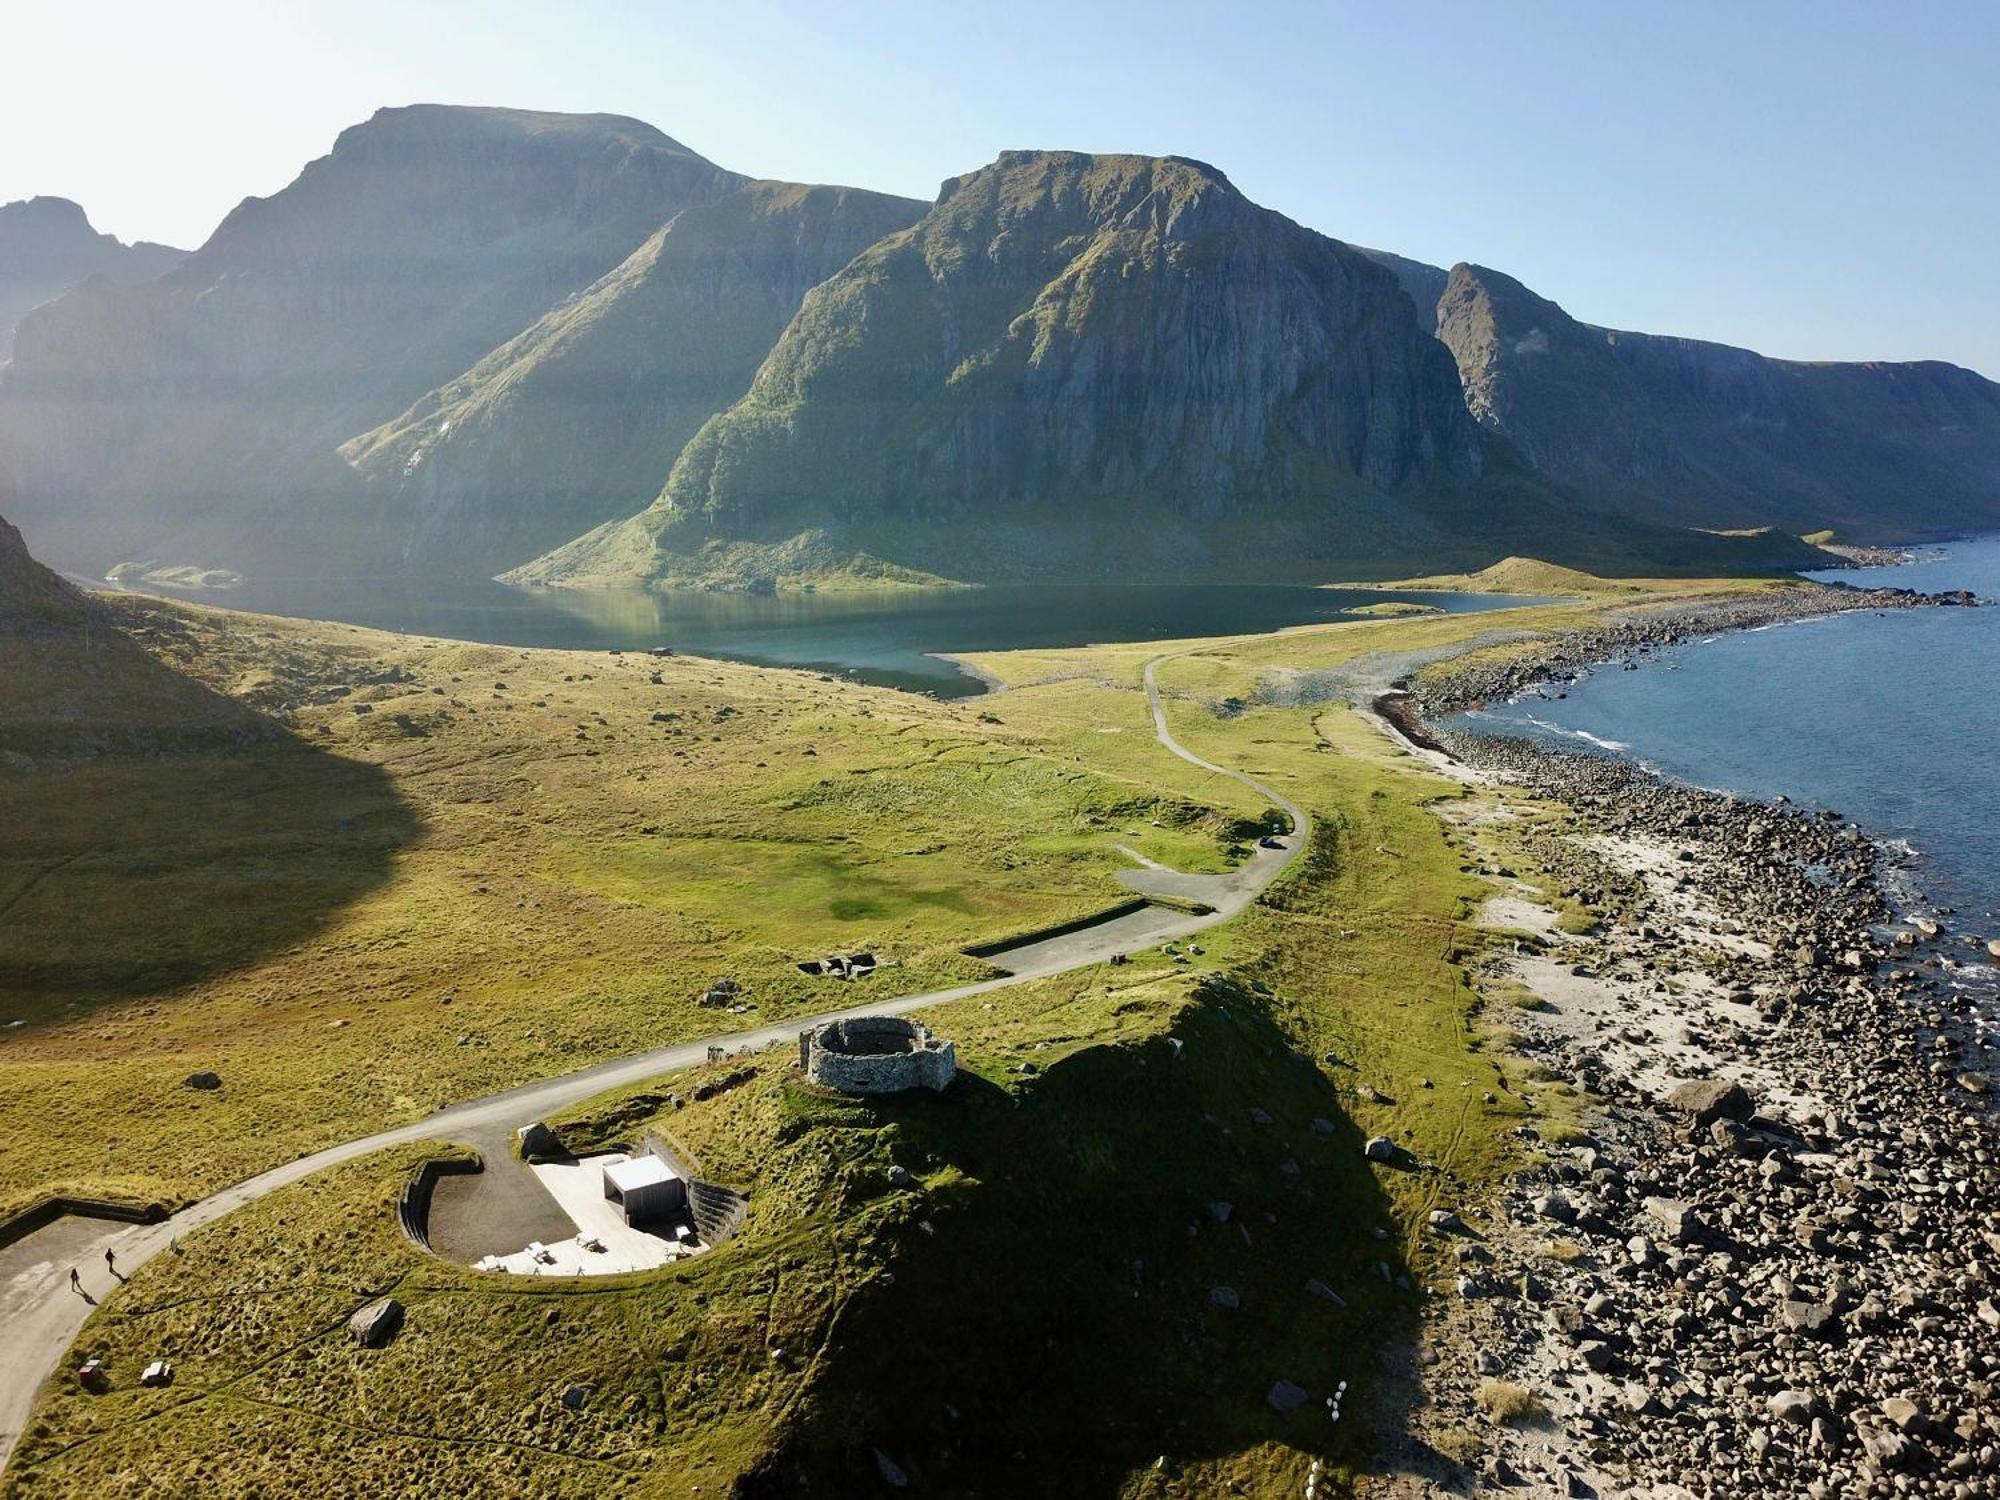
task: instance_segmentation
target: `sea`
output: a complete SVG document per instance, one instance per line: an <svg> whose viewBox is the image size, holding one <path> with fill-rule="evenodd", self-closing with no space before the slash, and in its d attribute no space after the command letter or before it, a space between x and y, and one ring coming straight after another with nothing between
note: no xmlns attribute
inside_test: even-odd
<svg viewBox="0 0 2000 1500"><path fill-rule="evenodd" d="M1909 911L1936 914L1953 933L2000 938L2000 536L1984 536L1919 550L1911 563L1814 574L1824 582L1934 590L1968 589L1991 603L1984 607L1855 612L1696 640L1650 655L1634 670L1600 669L1581 680L1456 717L1459 728L1530 736L1567 747L1627 757L1664 777L1709 789L1839 811L1893 852L1895 892ZM1978 954L1962 949L1961 984L1989 992L2000 977Z"/></svg>

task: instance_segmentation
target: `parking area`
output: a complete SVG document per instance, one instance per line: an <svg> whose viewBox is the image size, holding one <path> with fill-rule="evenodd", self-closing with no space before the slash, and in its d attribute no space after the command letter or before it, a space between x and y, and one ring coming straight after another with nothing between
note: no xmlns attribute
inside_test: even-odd
<svg viewBox="0 0 2000 1500"><path fill-rule="evenodd" d="M697 1251L690 1225L684 1238L676 1238L676 1226L686 1224L686 1217L638 1227L627 1224L620 1206L604 1195L604 1169L629 1160L624 1152L530 1165L529 1170L575 1231L565 1238L534 1240L513 1252L482 1256L475 1268L526 1275L600 1275L652 1269Z"/></svg>

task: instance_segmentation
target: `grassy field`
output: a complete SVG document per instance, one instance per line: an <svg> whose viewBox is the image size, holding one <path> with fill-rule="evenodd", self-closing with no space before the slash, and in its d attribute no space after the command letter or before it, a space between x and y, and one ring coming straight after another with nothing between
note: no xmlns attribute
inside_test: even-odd
<svg viewBox="0 0 2000 1500"><path fill-rule="evenodd" d="M766 1017L861 997L799 976L791 959L840 942L888 952L885 994L977 969L961 945L1114 901L1121 843L1182 867L1217 866L1261 798L1159 749L1139 679L1153 655L1175 734L1198 754L1279 788L1314 816L1314 845L1255 908L1194 944L933 1009L925 1021L957 1042L964 1072L945 1097L860 1103L821 1095L773 1051L735 1088L671 1109L664 1079L557 1122L574 1145L625 1138L652 1119L752 1202L743 1232L716 1252L657 1274L544 1284L484 1276L423 1256L398 1235L389 1205L421 1151L386 1153L280 1191L146 1266L90 1322L75 1353L105 1358L114 1392L51 1391L7 1480L18 1495L141 1493L148 1482L224 1496L307 1491L334 1464L351 1494L847 1494L880 1488L879 1451L926 1494L1297 1495L1317 1459L1322 1491L1347 1489L1371 1462L1357 1414L1388 1344L1406 1338L1452 1267L1424 1214L1475 1204L1524 1151L1517 1126L1563 1131L1575 1106L1512 1059L1466 978L1491 934L1475 926L1481 854L1436 804L1465 797L1347 706L1343 684L1488 640L1588 623L1598 605L1575 601L1493 616L1369 620L1235 640L982 656L1009 692L960 706L719 663L498 650L182 613L201 680L283 716L300 747L371 772L407 818L372 877L299 936L159 993L90 989L0 1044L0 1086L16 1131L0 1162L19 1197L56 1183L180 1197L299 1149L557 1067L718 1026L688 995L720 972L739 976ZM384 1351L357 1351L341 1331L350 1311L389 1288L410 1308L406 1330ZM181 1366L170 1390L136 1389L136 1370L163 1353ZM1360 1142L1383 1133L1404 1151L1394 1167L1365 1162ZM194 1065L224 1073L218 1096L178 1087ZM1280 1379L1310 1393L1290 1414L1265 1400ZM100 1183L113 1144L143 1172ZM1348 1415L1334 1424L1323 1403L1345 1379ZM327 685L390 673L324 702Z"/></svg>
<svg viewBox="0 0 2000 1500"><path fill-rule="evenodd" d="M0 766L0 1109L17 1125L0 1142L0 1215L53 1190L173 1204L323 1143L550 1072L718 1028L693 998L718 976L734 976L763 1018L824 1009L878 988L898 993L987 972L959 949L1116 904L1125 846L1194 869L1222 868L1234 819L1260 811L1243 790L1160 752L1136 704L1116 735L1065 726L1053 737L981 710L817 677L686 659L506 650L130 601L84 656L43 647L40 674L117 690L143 729L79 757ZM834 948L876 950L889 962L857 991L806 978L794 963ZM197 1070L223 1077L214 1094L181 1086Z"/></svg>

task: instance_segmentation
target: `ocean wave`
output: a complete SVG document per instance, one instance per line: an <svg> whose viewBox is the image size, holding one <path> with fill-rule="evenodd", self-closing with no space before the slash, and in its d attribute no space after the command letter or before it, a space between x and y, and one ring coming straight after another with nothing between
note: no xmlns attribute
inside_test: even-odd
<svg viewBox="0 0 2000 1500"><path fill-rule="evenodd" d="M1584 730L1556 724L1530 715L1524 715L1526 722L1547 733L1561 737L1575 739L1615 753L1623 753L1632 748L1626 743L1601 737Z"/></svg>

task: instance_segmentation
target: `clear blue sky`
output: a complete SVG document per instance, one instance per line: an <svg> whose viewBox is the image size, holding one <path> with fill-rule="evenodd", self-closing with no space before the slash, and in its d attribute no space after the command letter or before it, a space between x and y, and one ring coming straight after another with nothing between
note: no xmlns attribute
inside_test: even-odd
<svg viewBox="0 0 2000 1500"><path fill-rule="evenodd" d="M241 196L274 192L347 125L381 105L426 100L629 113L724 164L753 175L850 183L930 197L941 180L1016 146L1190 154L1221 167L1252 197L1328 234L1437 262L1475 260L1510 272L1588 321L1726 340L1800 358L1948 358L2000 375L2000 3L1595 3L1183 3L1179 0L869 3L379 0L188 0L182 4L21 0L0 22L8 73L0 100L0 201L44 192L74 197L117 235L197 243Z"/></svg>

